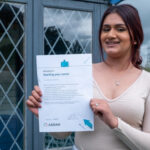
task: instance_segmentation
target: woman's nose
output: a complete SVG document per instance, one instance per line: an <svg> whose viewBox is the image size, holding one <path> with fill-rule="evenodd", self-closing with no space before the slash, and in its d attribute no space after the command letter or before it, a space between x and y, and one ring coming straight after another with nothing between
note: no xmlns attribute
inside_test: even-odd
<svg viewBox="0 0 150 150"><path fill-rule="evenodd" d="M115 38L116 37L116 33L114 29L112 29L108 32L108 36L111 38Z"/></svg>

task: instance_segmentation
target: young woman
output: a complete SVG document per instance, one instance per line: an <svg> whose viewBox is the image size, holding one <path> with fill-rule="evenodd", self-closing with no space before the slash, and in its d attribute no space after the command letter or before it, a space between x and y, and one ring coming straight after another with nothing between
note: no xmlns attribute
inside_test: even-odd
<svg viewBox="0 0 150 150"><path fill-rule="evenodd" d="M75 143L76 147L80 150L150 150L150 79L150 74L147 72L141 69L140 65L142 62L140 55L139 49L141 44L143 40L143 32L138 12L132 5L123 5L113 6L107 9L101 21L101 25L99 33L99 41L100 41L102 57L103 57L103 51L107 54L106 58L102 63L93 64L94 90L94 98L90 102L91 108L95 114L95 130L92 132L77 132L75 135ZM33 89L32 94L27 101L27 106L34 114L38 116L38 109L40 106L41 98L40 98L42 94L39 87L35 86L34 91ZM53 136L60 137L64 137L70 133L58 133Z"/></svg>

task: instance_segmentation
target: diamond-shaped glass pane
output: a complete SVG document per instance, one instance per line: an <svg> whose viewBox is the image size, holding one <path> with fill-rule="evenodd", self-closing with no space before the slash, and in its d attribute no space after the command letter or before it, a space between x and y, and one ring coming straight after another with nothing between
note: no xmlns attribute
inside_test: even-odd
<svg viewBox="0 0 150 150"><path fill-rule="evenodd" d="M6 28L10 25L9 24L13 19L14 15L11 9L10 5L3 5L3 6L0 10L0 18L2 22ZM2 4L3 3L0 3L0 7Z"/></svg>
<svg viewBox="0 0 150 150"><path fill-rule="evenodd" d="M17 51L13 51L15 52L11 55L11 57L8 62L9 65L12 71L16 76L20 70L20 69L23 65L22 58L21 60L20 56Z"/></svg>
<svg viewBox="0 0 150 150"><path fill-rule="evenodd" d="M12 43L7 34L6 33L4 37L3 37L1 42L0 43L0 51L4 57L6 59L7 59L14 47Z"/></svg>
<svg viewBox="0 0 150 150"><path fill-rule="evenodd" d="M17 115L13 115L9 121L7 125L7 126L9 130L13 136L15 138L16 138L21 130L21 129L23 125L21 121L19 119Z"/></svg>
<svg viewBox="0 0 150 150"><path fill-rule="evenodd" d="M56 28L54 27L48 27L50 28L46 28L45 37L51 46L53 46L55 42L59 36L59 34Z"/></svg>
<svg viewBox="0 0 150 150"><path fill-rule="evenodd" d="M82 46L80 45L82 44L78 42L80 41L76 40L72 43L72 45L70 49L71 53L78 54L82 53L84 50Z"/></svg>
<svg viewBox="0 0 150 150"><path fill-rule="evenodd" d="M92 13L90 12L79 11L62 9L48 8L44 7L44 30L43 28L44 35L44 54L49 55L47 54L53 55L58 54L87 53L91 53L92 51ZM48 134L46 134L45 139L45 149L47 149L55 147L55 148L60 147L64 147L73 145L74 141L74 134L73 134L66 139L64 140L58 140L54 138Z"/></svg>
<svg viewBox="0 0 150 150"><path fill-rule="evenodd" d="M13 86L11 86L11 87L7 95L8 95L9 99L11 99L11 103L16 106L21 99L24 94L21 88L18 84L17 82L14 82Z"/></svg>
<svg viewBox="0 0 150 150"><path fill-rule="evenodd" d="M2 104L0 106L1 108L0 113L2 114L1 117L3 119L3 123L4 121L6 124L11 117L12 112L13 114L13 109L10 103L12 103L7 100L9 99L4 98Z"/></svg>
<svg viewBox="0 0 150 150"><path fill-rule="evenodd" d="M65 44L65 40L64 42L60 37L57 41L56 45L54 46L54 50L56 54L65 54L67 50L67 48Z"/></svg>
<svg viewBox="0 0 150 150"><path fill-rule="evenodd" d="M5 92L6 91L7 91L14 79L14 78L11 72L7 66L6 65L0 74L0 81L1 85Z"/></svg>
<svg viewBox="0 0 150 150"><path fill-rule="evenodd" d="M8 31L9 34L14 43L17 44L18 40L19 40L23 33L23 31L20 24L19 23L17 19L16 19L11 26Z"/></svg>
<svg viewBox="0 0 150 150"><path fill-rule="evenodd" d="M25 88L24 81L25 80L24 73L24 13L25 7L24 9L24 4L11 3L5 2L1 2L0 5L0 150L19 150L23 149L24 133L24 106L23 108L24 102L24 86Z"/></svg>
<svg viewBox="0 0 150 150"><path fill-rule="evenodd" d="M13 144L13 140L11 136L10 135L10 134L7 130L6 128L0 137L0 149L3 150L9 150L12 144Z"/></svg>

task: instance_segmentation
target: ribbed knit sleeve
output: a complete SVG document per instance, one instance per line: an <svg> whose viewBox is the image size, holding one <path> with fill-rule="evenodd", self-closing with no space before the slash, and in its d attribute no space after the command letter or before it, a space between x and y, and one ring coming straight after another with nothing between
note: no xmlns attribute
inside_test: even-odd
<svg viewBox="0 0 150 150"><path fill-rule="evenodd" d="M114 133L117 136L132 150L150 150L150 93L146 101L145 106L145 112L143 120L143 126L142 130L140 130L136 129L125 122L119 118L118 119L118 128L113 129Z"/></svg>

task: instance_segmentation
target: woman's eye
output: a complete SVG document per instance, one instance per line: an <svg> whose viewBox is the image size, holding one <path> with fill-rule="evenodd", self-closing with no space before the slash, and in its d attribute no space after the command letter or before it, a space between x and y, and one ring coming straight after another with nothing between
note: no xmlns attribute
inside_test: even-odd
<svg viewBox="0 0 150 150"><path fill-rule="evenodd" d="M110 31L110 28L103 28L102 30L103 32L107 32Z"/></svg>
<svg viewBox="0 0 150 150"><path fill-rule="evenodd" d="M118 28L116 29L120 32L126 31L126 28Z"/></svg>

